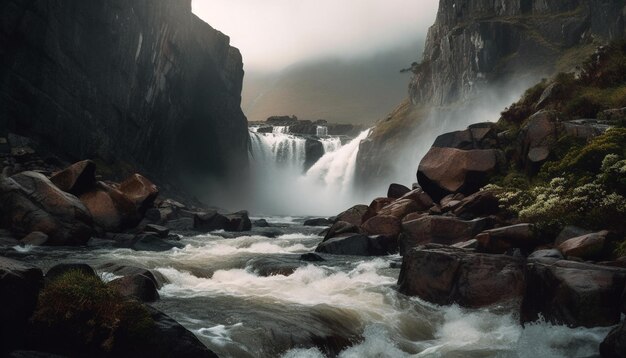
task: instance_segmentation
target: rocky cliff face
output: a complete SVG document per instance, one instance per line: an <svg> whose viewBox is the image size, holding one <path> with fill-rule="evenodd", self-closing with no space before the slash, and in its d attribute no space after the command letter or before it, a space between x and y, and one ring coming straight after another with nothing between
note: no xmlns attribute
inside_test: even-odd
<svg viewBox="0 0 626 358"><path fill-rule="evenodd" d="M521 83L529 84L560 71L571 71L600 46L610 40L624 36L625 30L626 4L625 0L440 0L436 21L429 31L422 61L412 65L413 75L409 85L408 100L400 107L404 110L394 112L379 122L366 141L362 144L357 161L357 176L363 187L380 186L387 180L400 180L389 176L399 166L405 166L410 163L398 164L401 157L416 157L414 150L416 142L427 141L429 146L435 136L455 127L454 120L467 121L468 113L481 106L488 88L502 88ZM480 118L475 121L490 121L498 118ZM496 103L487 103L490 107Z"/></svg>
<svg viewBox="0 0 626 358"><path fill-rule="evenodd" d="M557 70L570 70L564 67L576 65L576 56L572 59L566 57L569 49L581 50L595 40L609 40L623 36L626 9L624 0L441 0L435 24L430 28L422 62L413 67L414 74L409 87L409 96L414 104L425 103L433 105L443 105L470 100L480 93L480 89L493 82L510 80L518 76L537 76L550 74Z"/></svg>
<svg viewBox="0 0 626 358"><path fill-rule="evenodd" d="M240 108L243 74L241 54L229 44L229 38L194 16L191 11L191 0L157 0L153 1L129 0L7 0L0 3L0 131L15 132L35 138L41 146L72 159L99 158L113 164L134 167L162 180L173 179L183 174L224 175L234 168L247 165L248 136L246 119Z"/></svg>

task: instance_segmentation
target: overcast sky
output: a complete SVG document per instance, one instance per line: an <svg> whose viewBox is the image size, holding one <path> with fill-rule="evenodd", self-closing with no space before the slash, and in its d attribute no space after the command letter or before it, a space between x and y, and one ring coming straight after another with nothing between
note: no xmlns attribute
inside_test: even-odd
<svg viewBox="0 0 626 358"><path fill-rule="evenodd" d="M405 46L412 41L424 36L427 29L434 21L438 0L193 0L193 9L196 14L215 28L230 36L232 45L239 48L243 54L245 69L254 71L279 70L289 65L304 61L332 57L348 59L365 56L400 46Z"/></svg>

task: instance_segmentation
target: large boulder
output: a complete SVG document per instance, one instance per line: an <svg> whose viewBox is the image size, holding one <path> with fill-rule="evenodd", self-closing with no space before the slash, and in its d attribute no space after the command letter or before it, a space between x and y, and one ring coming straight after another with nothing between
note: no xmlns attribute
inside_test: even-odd
<svg viewBox="0 0 626 358"><path fill-rule="evenodd" d="M6 258L0 256L0 356L4 356L8 350L16 347L23 343L25 332L28 325L28 321L36 306L38 297L39 291L43 284L43 275L40 269L23 263Z"/></svg>
<svg viewBox="0 0 626 358"><path fill-rule="evenodd" d="M91 214L96 225L103 230L110 232L119 232L134 227L140 222L141 218L134 202L118 189L103 182L97 182L94 190L85 193L80 196L80 200L87 208Z"/></svg>
<svg viewBox="0 0 626 358"><path fill-rule="evenodd" d="M462 150L451 148L432 147L419 164L417 175L419 184L432 198L438 201L445 196L451 193L460 192L464 194L471 194L477 191L486 184L490 175L496 172L503 157L503 152L494 149L480 150Z"/></svg>
<svg viewBox="0 0 626 358"><path fill-rule="evenodd" d="M368 209L368 205L356 205L352 207L341 213L335 218L335 222L341 221L349 223L353 225L358 226L363 222L363 217Z"/></svg>
<svg viewBox="0 0 626 358"><path fill-rule="evenodd" d="M153 281L154 285L159 289L165 284L170 282L160 272L151 270L141 267L125 265L113 262L109 262L99 266L98 269L102 271L110 273L114 275L123 277L125 276L142 275L148 278Z"/></svg>
<svg viewBox="0 0 626 358"><path fill-rule="evenodd" d="M39 231L48 235L47 245L82 245L88 241L92 233L92 218L90 213L83 203L76 197L59 189L43 175L35 172L22 172L10 178L0 178L0 226L11 230L18 238L34 231Z"/></svg>
<svg viewBox="0 0 626 358"><path fill-rule="evenodd" d="M319 244L315 251L321 253L325 253L337 255L366 256L378 256L391 254L397 252L397 239L391 237L379 235L377 236L369 236L361 234L353 234L329 239Z"/></svg>
<svg viewBox="0 0 626 358"><path fill-rule="evenodd" d="M411 221L406 221L402 223L402 234L400 237L400 253L403 254L413 247L430 243L450 245L469 240L479 233L490 227L490 219L477 219L470 221L461 220L454 217L442 216L427 216Z"/></svg>
<svg viewBox="0 0 626 358"><path fill-rule="evenodd" d="M558 245L558 249L562 252L565 257L576 257L587 260L594 259L600 257L604 250L605 246L606 238L609 233L608 231L600 231L602 232L593 233L569 239Z"/></svg>
<svg viewBox="0 0 626 358"><path fill-rule="evenodd" d="M397 238L400 233L402 228L400 219L398 217L389 215L377 215L370 219L365 222L361 227L368 235L381 235L389 237Z"/></svg>
<svg viewBox="0 0 626 358"><path fill-rule="evenodd" d="M351 223L342 221L336 221L328 230L325 235L324 240L325 241L331 238L348 233L359 233L360 230L359 227Z"/></svg>
<svg viewBox="0 0 626 358"><path fill-rule="evenodd" d="M153 302L159 299L159 294L153 278L147 276L142 274L135 274L126 276L112 280L107 285L124 297L130 297L135 298L143 302Z"/></svg>
<svg viewBox="0 0 626 358"><path fill-rule="evenodd" d="M421 188L417 188L412 190L401 197L400 199L408 199L412 200L416 203L418 207L418 211L426 211L430 209L434 204L432 198L425 192Z"/></svg>
<svg viewBox="0 0 626 358"><path fill-rule="evenodd" d="M616 327L611 330L604 340L600 343L600 353L601 357L606 358L626 358L626 321L624 321Z"/></svg>
<svg viewBox="0 0 626 358"><path fill-rule="evenodd" d="M128 198L133 202L139 212L143 214L148 208L152 207L159 194L159 189L151 181L139 174L134 174L128 178L119 185L119 190Z"/></svg>
<svg viewBox="0 0 626 358"><path fill-rule="evenodd" d="M312 218L304 221L303 225L306 226L329 226L333 224L329 219L325 218Z"/></svg>
<svg viewBox="0 0 626 358"><path fill-rule="evenodd" d="M521 317L522 322L530 322L535 321L542 317L550 323L567 325L572 327L581 326L588 327L609 326L618 324L623 307L622 296L626 281L626 269L622 269L571 261L551 259L537 259L529 262L526 267L526 277L527 287L522 306Z"/></svg>
<svg viewBox="0 0 626 358"><path fill-rule="evenodd" d="M494 189L489 189L487 190L481 190L460 200L460 203L454 207L453 213L457 216L464 219L472 219L477 217L481 217L498 214L501 210L499 200L497 196L498 191Z"/></svg>
<svg viewBox="0 0 626 358"><path fill-rule="evenodd" d="M193 229L197 231L204 232L208 232L218 230L222 230L226 227L228 220L226 217L220 214L215 210L204 213L197 213L193 218Z"/></svg>
<svg viewBox="0 0 626 358"><path fill-rule="evenodd" d="M402 219L409 214L416 212L420 210L420 206L413 200L409 199L398 199L381 209L377 214L379 216L392 216L398 219Z"/></svg>
<svg viewBox="0 0 626 358"><path fill-rule="evenodd" d="M461 306L474 308L487 306L499 303L513 302L517 304L522 297L525 285L524 272L524 260L520 258L502 255L493 255L477 253L458 248L432 244L421 247L413 248L405 254L398 282L400 292L412 296L416 296L433 303L444 305L456 303Z"/></svg>
<svg viewBox="0 0 626 358"><path fill-rule="evenodd" d="M384 197L380 197L373 200L368 207L366 211L362 217L362 222L356 225L359 225L365 222L371 218L377 215L383 208L392 203L395 200L390 198Z"/></svg>
<svg viewBox="0 0 626 358"><path fill-rule="evenodd" d="M96 182L95 176L96 164L90 160L85 160L73 164L65 169L53 174L50 178L51 182L54 184L60 189L64 191L78 196L93 188Z"/></svg>
<svg viewBox="0 0 626 358"><path fill-rule="evenodd" d="M530 252L540 243L539 237L536 230L532 224L525 223L516 225L487 230L482 232L475 237L478 243L478 249L485 252L490 253L502 254L513 248L518 248Z"/></svg>
<svg viewBox="0 0 626 358"><path fill-rule="evenodd" d="M592 231L588 230L578 227L570 225L566 225L561 231L555 240L555 245L559 245L564 242L572 238L583 236L592 233Z"/></svg>
<svg viewBox="0 0 626 358"><path fill-rule="evenodd" d="M494 146L497 136L495 123L487 122L473 124L464 130L445 133L437 137L432 147L453 148L465 150L478 149L486 149Z"/></svg>
<svg viewBox="0 0 626 358"><path fill-rule="evenodd" d="M557 129L556 116L554 112L541 110L530 117L522 128L520 134L522 140L523 152L526 160L529 164L540 163L548 159L550 153L558 137Z"/></svg>
<svg viewBox="0 0 626 358"><path fill-rule="evenodd" d="M252 227L252 224L247 211L238 211L240 212L224 215L227 220L224 229L227 231L235 232L250 231Z"/></svg>

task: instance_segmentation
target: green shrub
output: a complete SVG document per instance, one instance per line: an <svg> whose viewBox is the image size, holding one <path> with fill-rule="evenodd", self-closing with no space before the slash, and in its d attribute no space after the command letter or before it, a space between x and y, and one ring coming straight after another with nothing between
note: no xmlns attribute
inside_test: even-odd
<svg viewBox="0 0 626 358"><path fill-rule="evenodd" d="M87 275L74 269L62 275L49 284L41 291L36 309L32 319L33 325L46 334L45 341L55 351L86 354L88 352L113 352L116 347L150 334L154 323L149 313L141 303L123 297L108 287L97 277Z"/></svg>

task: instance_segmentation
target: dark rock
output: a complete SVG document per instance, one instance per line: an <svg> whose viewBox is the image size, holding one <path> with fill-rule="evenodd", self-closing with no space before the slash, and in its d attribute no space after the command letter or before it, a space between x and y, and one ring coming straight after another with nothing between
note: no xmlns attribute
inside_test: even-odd
<svg viewBox="0 0 626 358"><path fill-rule="evenodd" d="M303 254L300 256L300 260L310 262L321 262L326 260L320 256L314 253L305 253L307 254Z"/></svg>
<svg viewBox="0 0 626 358"><path fill-rule="evenodd" d="M561 259L565 259L564 258L560 251L555 249L544 249L535 251L530 255L528 257L529 260L532 260L544 258Z"/></svg>
<svg viewBox="0 0 626 358"><path fill-rule="evenodd" d="M159 237L163 238L167 238L170 232L170 229L166 227L161 226L152 224L149 224L145 226L144 230L145 232L149 232L156 233Z"/></svg>
<svg viewBox="0 0 626 358"><path fill-rule="evenodd" d="M132 201L138 211L143 214L149 208L154 206L154 202L159 194L159 191L156 186L146 178L139 174L135 174L119 184L119 190L128 198Z"/></svg>
<svg viewBox="0 0 626 358"><path fill-rule="evenodd" d="M470 249L472 250L477 249L479 244L477 240L474 239L462 242L460 242L449 246L451 246L456 248L465 249Z"/></svg>
<svg viewBox="0 0 626 358"><path fill-rule="evenodd" d="M362 222L356 225L357 226L375 216L378 215L379 211L386 206L392 203L394 200L390 198L385 197L385 198L380 197L373 200L362 217Z"/></svg>
<svg viewBox="0 0 626 358"><path fill-rule="evenodd" d="M598 123L598 121L594 119L581 119L577 120L573 120L567 121L562 123L566 134L574 137L581 138L588 140L603 134L611 127L610 125Z"/></svg>
<svg viewBox="0 0 626 358"><path fill-rule="evenodd" d="M0 108L4 108L0 128L29 133L40 140L42 146L54 148L70 157L79 158L96 157L105 158L107 163L123 163L157 175L159 181L181 177L181 173L225 175L231 172L240 173L247 163L249 135L246 128L247 122L240 105L243 74L241 53L229 45L229 38L192 14L191 3L187 1L157 1L149 4L134 0L115 3L105 1L91 2L78 1L45 3L12 2L2 7L2 52L0 93L11 94L0 97Z"/></svg>
<svg viewBox="0 0 626 358"><path fill-rule="evenodd" d="M358 226L363 222L363 217L366 213L369 207L365 205L356 205L352 207L341 213L336 217L335 222L341 221L349 223L353 225Z"/></svg>
<svg viewBox="0 0 626 358"><path fill-rule="evenodd" d="M403 185L394 183L389 186L388 190L387 195L388 198L397 199L401 198L403 196L411 191L412 190Z"/></svg>
<svg viewBox="0 0 626 358"><path fill-rule="evenodd" d="M178 231L183 232L194 230L195 224L194 219L192 218L180 218L182 219L172 220L169 221L164 225L174 231Z"/></svg>
<svg viewBox="0 0 626 358"><path fill-rule="evenodd" d="M226 224L224 228L227 231L238 232L247 231L251 231L252 225L248 215L248 211L240 211L240 212L224 215L227 220Z"/></svg>
<svg viewBox="0 0 626 358"><path fill-rule="evenodd" d="M400 292L412 296L416 296L433 303L446 305L455 303L461 306L474 308L488 306L494 304L521 300L525 285L524 280L523 259L502 255L496 255L482 254L456 248L438 245L427 245L423 247L413 248L407 252L403 259L403 263L398 282Z"/></svg>
<svg viewBox="0 0 626 358"><path fill-rule="evenodd" d="M348 222L340 221L336 221L328 230L324 238L324 241L337 236L348 233L357 233L360 231L358 227Z"/></svg>
<svg viewBox="0 0 626 358"><path fill-rule="evenodd" d="M624 291L626 280L626 269L621 269L570 261L550 259L542 259L529 262L526 267L526 277L527 287L522 306L521 317L522 322L532 322L538 320L541 315L548 322L574 327L578 326L591 327L615 325L619 322L622 308L621 296Z"/></svg>
<svg viewBox="0 0 626 358"><path fill-rule="evenodd" d="M619 108L606 110L599 113L598 115L598 119L608 122L617 122L626 120L626 107L622 107L624 108Z"/></svg>
<svg viewBox="0 0 626 358"><path fill-rule="evenodd" d="M358 234L331 238L319 244L315 251L318 252L339 255L345 255L368 256L369 252L369 237L365 235Z"/></svg>
<svg viewBox="0 0 626 358"><path fill-rule="evenodd" d="M549 111L539 111L530 117L525 123L521 130L520 135L523 139L523 152L530 163L541 163L547 159L558 137L556 119L556 113Z"/></svg>
<svg viewBox="0 0 626 358"><path fill-rule="evenodd" d="M159 224L163 222L166 218L167 217L162 216L161 213L160 209L156 208L149 208L145 213L144 218L149 221L153 223Z"/></svg>
<svg viewBox="0 0 626 358"><path fill-rule="evenodd" d="M225 229L228 219L214 210L209 212L196 214L193 219L193 229L197 231L206 232Z"/></svg>
<svg viewBox="0 0 626 358"><path fill-rule="evenodd" d="M452 148L442 148L432 147L420 163L417 174L419 184L433 199L438 200L451 193L459 192L468 195L476 192L487 183L488 177L496 172L503 157L503 153L495 149L481 150L469 150L465 151Z"/></svg>
<svg viewBox="0 0 626 358"><path fill-rule="evenodd" d="M85 160L73 164L65 169L52 175L49 180L60 189L64 191L78 196L92 189L96 182L95 176L96 164L90 160Z"/></svg>
<svg viewBox="0 0 626 358"><path fill-rule="evenodd" d="M108 283L107 285L124 297L132 297L138 299L143 302L153 302L159 299L159 294L153 278L151 278L141 274L135 274L118 278Z"/></svg>
<svg viewBox="0 0 626 358"><path fill-rule="evenodd" d="M146 277L153 281L155 287L159 289L165 284L170 282L158 271L153 271L142 267L130 266L112 262L98 266L99 270L111 273L117 276L126 276L141 275Z"/></svg>
<svg viewBox="0 0 626 358"><path fill-rule="evenodd" d="M313 139L307 138L305 142L305 155L304 170L305 172L313 166L325 153L324 148L322 142Z"/></svg>
<svg viewBox="0 0 626 358"><path fill-rule="evenodd" d="M34 311L37 303L39 291L43 284L43 275L40 269L23 263L6 258L0 256L0 354L2 356L12 349L18 347L23 344L29 319Z"/></svg>
<svg viewBox="0 0 626 358"><path fill-rule="evenodd" d="M622 358L626 357L626 321L624 321L616 327L611 330L605 339L601 342L600 347L600 353L601 357L606 358Z"/></svg>
<svg viewBox="0 0 626 358"><path fill-rule="evenodd" d="M416 203L418 207L418 211L425 211L431 208L434 204L434 203L431 197L419 187L412 190L406 194L399 199L408 199L412 200Z"/></svg>
<svg viewBox="0 0 626 358"><path fill-rule="evenodd" d="M305 220L303 225L306 226L328 226L334 224L329 219L323 218L313 218L315 219L311 219Z"/></svg>
<svg viewBox="0 0 626 358"><path fill-rule="evenodd" d="M184 245L163 239L156 234L152 233L143 233L136 235L117 235L113 246L121 248L129 248L136 251L144 251L161 252L168 251L174 248L182 248Z"/></svg>
<svg viewBox="0 0 626 358"><path fill-rule="evenodd" d="M0 226L9 229L19 237L34 231L41 231L49 236L48 245L84 245L91 236L92 230L92 217L86 207L74 196L59 189L41 174L33 172L23 172L10 178L0 178Z"/></svg>
<svg viewBox="0 0 626 358"><path fill-rule="evenodd" d="M24 350L15 350L17 351L13 351L8 354L7 358L66 358L66 356L59 355L47 352L30 351Z"/></svg>
<svg viewBox="0 0 626 358"><path fill-rule="evenodd" d="M490 253L502 254L513 248L517 248L529 251L539 245L540 241L533 224L519 224L511 226L502 227L484 231L479 234L475 237L479 244L479 250Z"/></svg>
<svg viewBox="0 0 626 358"><path fill-rule="evenodd" d="M44 233L37 231L33 232L32 232L20 240L21 243L25 245L40 246L45 245L48 240L49 236Z"/></svg>
<svg viewBox="0 0 626 358"><path fill-rule="evenodd" d="M270 227L270 225L267 221L266 219L259 219L254 221L254 226L263 228Z"/></svg>
<svg viewBox="0 0 626 358"><path fill-rule="evenodd" d="M117 189L103 182L98 182L95 186L95 190L84 193L80 196L80 200L87 208L91 214L96 225L103 230L110 232L119 232L136 226L141 219L134 203L123 193Z"/></svg>
<svg viewBox="0 0 626 358"><path fill-rule="evenodd" d="M259 257L248 261L246 266L252 268L252 270L260 276L266 277L279 275L288 276L294 273L302 264L299 259L278 257Z"/></svg>
<svg viewBox="0 0 626 358"><path fill-rule="evenodd" d="M387 215L377 215L368 220L361 226L362 230L369 235L381 235L389 237L397 238L400 233L402 229L401 222L398 217Z"/></svg>
<svg viewBox="0 0 626 358"><path fill-rule="evenodd" d="M460 202L454 209L453 213L457 216L464 219L473 219L477 217L481 217L498 214L501 210L499 200L497 197L497 190L481 190L473 194L460 200Z"/></svg>
<svg viewBox="0 0 626 358"><path fill-rule="evenodd" d="M58 278L64 274L71 271L77 271L85 275L90 276L96 277L97 275L93 268L89 265L80 263L67 263L63 264L59 264L54 266L47 271L45 277L46 282L51 282Z"/></svg>
<svg viewBox="0 0 626 358"><path fill-rule="evenodd" d="M470 221L464 221L453 217L437 216L427 216L416 220L403 222L402 225L402 234L399 239L400 245L400 253L403 254L413 247L430 243L450 245L470 240L476 235L489 227L491 222L487 219L478 219Z"/></svg>
<svg viewBox="0 0 626 358"><path fill-rule="evenodd" d="M496 141L495 123L485 122L472 125L465 130L446 133L437 137L432 147L449 148L453 148L465 150L480 149L491 149L493 141Z"/></svg>
<svg viewBox="0 0 626 358"><path fill-rule="evenodd" d="M607 237L609 233L608 231L600 231L602 232L593 233L569 239L558 245L558 249L562 252L565 257L577 257L586 260L595 259L601 256L604 250Z"/></svg>
<svg viewBox="0 0 626 358"><path fill-rule="evenodd" d="M555 245L559 245L564 242L572 238L579 237L588 234L592 233L591 231L574 226L568 225L560 232L555 241Z"/></svg>

